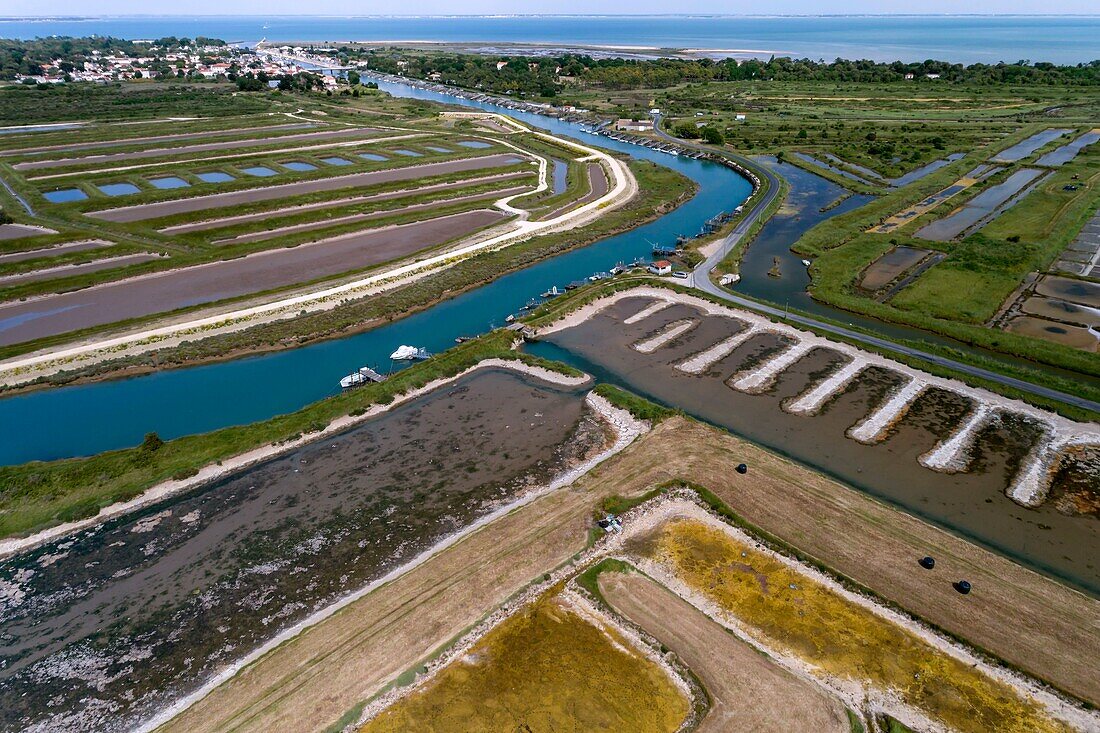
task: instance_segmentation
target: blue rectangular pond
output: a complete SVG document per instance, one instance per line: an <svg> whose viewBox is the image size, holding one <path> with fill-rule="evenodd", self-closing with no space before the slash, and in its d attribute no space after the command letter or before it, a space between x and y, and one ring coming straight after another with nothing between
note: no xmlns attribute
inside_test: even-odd
<svg viewBox="0 0 1100 733"><path fill-rule="evenodd" d="M330 165L339 166L351 165L351 161L340 157L333 156L331 157L327 157L321 158L322 161Z"/></svg>
<svg viewBox="0 0 1100 733"><path fill-rule="evenodd" d="M286 168L295 171L312 171L317 169L317 166L301 161L292 161L279 164Z"/></svg>
<svg viewBox="0 0 1100 733"><path fill-rule="evenodd" d="M188 182L178 177L168 176L169 177L152 178L148 180L155 188L165 190L183 188L191 186Z"/></svg>
<svg viewBox="0 0 1100 733"><path fill-rule="evenodd" d="M393 152L400 155L412 157L420 157L423 155L420 153L412 150L406 149L394 149Z"/></svg>
<svg viewBox="0 0 1100 733"><path fill-rule="evenodd" d="M449 149L441 147L435 146L424 146L429 150L439 153L452 153L453 151Z"/></svg>
<svg viewBox="0 0 1100 733"><path fill-rule="evenodd" d="M468 148L481 149L488 148L492 146L490 144L482 141L472 140L464 140L457 143L457 144Z"/></svg>
<svg viewBox="0 0 1100 733"><path fill-rule="evenodd" d="M209 183L222 183L234 180L234 177L227 173L219 171L211 171L196 174L197 177L204 182Z"/></svg>
<svg viewBox="0 0 1100 733"><path fill-rule="evenodd" d="M88 198L87 194L80 189L76 188L54 190L43 193L44 198L52 203L63 203L84 200Z"/></svg>
<svg viewBox="0 0 1100 733"><path fill-rule="evenodd" d="M386 157L375 153L359 153L358 157L368 160L373 161L384 161L388 159Z"/></svg>
<svg viewBox="0 0 1100 733"><path fill-rule="evenodd" d="M260 177L265 177L277 175L276 171L264 166L252 166L239 169L248 174Z"/></svg>
<svg viewBox="0 0 1100 733"><path fill-rule="evenodd" d="M120 183L95 184L98 189L108 196L118 196L135 194L141 190L138 187L130 183L122 182Z"/></svg>

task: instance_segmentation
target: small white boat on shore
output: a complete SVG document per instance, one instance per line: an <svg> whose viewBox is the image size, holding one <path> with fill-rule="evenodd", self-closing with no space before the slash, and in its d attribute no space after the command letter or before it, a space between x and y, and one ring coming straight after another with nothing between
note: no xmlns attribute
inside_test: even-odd
<svg viewBox="0 0 1100 733"><path fill-rule="evenodd" d="M398 361L419 360L429 359L431 355L425 348L406 345L402 345L394 352L390 355L390 359Z"/></svg>

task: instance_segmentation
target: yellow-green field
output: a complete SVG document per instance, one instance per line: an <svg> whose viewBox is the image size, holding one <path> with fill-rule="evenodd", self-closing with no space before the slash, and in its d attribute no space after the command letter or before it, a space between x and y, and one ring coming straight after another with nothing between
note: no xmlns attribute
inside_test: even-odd
<svg viewBox="0 0 1100 733"><path fill-rule="evenodd" d="M1069 729L1050 719L1038 705L1020 698L1012 689L938 649L903 628L880 617L750 545L738 541L720 529L695 520L681 519L667 523L659 532L651 553L681 580L731 613L753 633L764 637L773 647L803 659L822 674L855 681L862 686L886 690L955 731L1036 733Z"/></svg>
<svg viewBox="0 0 1100 733"><path fill-rule="evenodd" d="M637 733L675 731L689 714L689 701L660 667L636 650L615 629L584 619L558 598L552 597L541 600L504 622L420 689L402 699L362 727L361 733L392 731L495 733L503 731L546 732L559 731L629 731Z"/></svg>

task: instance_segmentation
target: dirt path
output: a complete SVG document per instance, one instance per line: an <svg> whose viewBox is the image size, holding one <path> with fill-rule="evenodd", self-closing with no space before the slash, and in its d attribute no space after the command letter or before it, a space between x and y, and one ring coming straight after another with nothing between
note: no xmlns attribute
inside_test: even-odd
<svg viewBox="0 0 1100 733"><path fill-rule="evenodd" d="M602 573L599 580L601 591L613 607L671 649L697 675L712 698L712 708L698 729L698 733L716 733L729 730L782 733L793 730L846 733L850 730L844 706L811 683L774 664L685 601L641 574Z"/></svg>
<svg viewBox="0 0 1100 733"><path fill-rule="evenodd" d="M358 703L372 696L383 684L451 640L531 580L568 559L583 546L586 535L589 495L567 490L551 494L504 517L291 640L246 669L158 730L188 733L255 731L322 731Z"/></svg>

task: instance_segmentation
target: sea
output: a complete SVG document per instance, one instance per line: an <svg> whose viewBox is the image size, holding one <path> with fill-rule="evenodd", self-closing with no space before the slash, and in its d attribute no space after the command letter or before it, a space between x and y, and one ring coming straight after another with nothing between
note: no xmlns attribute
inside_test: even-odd
<svg viewBox="0 0 1100 733"><path fill-rule="evenodd" d="M260 41L335 42L411 41L486 44L485 51L494 51L492 44L536 44L560 47L591 46L642 54L662 49L690 49L708 57L753 57L786 56L830 61L836 58L910 62L932 59L968 64L1024 61L1078 64L1100 59L1100 15L1073 16L975 15L925 16L728 16L613 16L516 15L512 16L225 16L103 16L43 18L0 18L0 38L30 39L52 35L75 36L100 35L131 39L153 39L166 36L204 36L245 43Z"/></svg>

